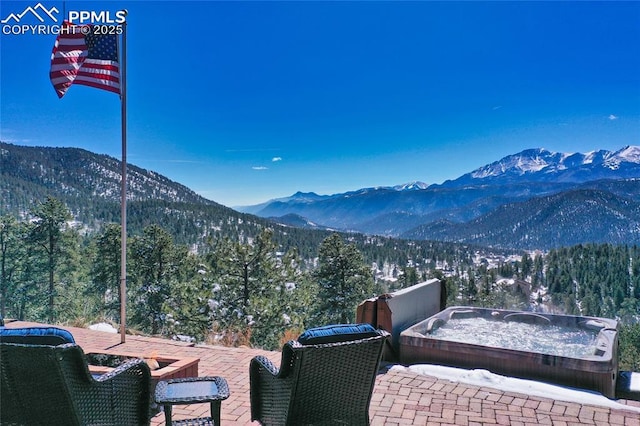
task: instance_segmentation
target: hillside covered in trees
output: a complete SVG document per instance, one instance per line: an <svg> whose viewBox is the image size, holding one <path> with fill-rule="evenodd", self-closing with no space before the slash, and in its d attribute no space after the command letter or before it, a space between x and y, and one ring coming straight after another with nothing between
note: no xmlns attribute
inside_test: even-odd
<svg viewBox="0 0 640 426"><path fill-rule="evenodd" d="M230 237L210 238L205 250L197 253L175 242L172 235L158 224L147 225L141 234L130 238L128 244L128 326L140 332L170 337L185 336L196 340L232 344L245 344L274 349L306 328L328 323L353 322L357 303L369 297L435 277L446 282L449 305L462 304L611 317L629 325L638 324L640 292L640 246L581 245L532 256L526 253L516 257L497 257L497 263L468 250L432 247L431 257L417 262L411 256L422 256L419 251L406 251L403 264L398 264L396 279L376 275L375 261L368 260L348 235L328 234L318 245L312 257L303 257L294 246L283 251L274 240L274 230L267 227L241 241ZM105 226L99 234L81 234L71 225L69 209L57 199L49 197L30 212L30 219L19 221L7 215L0 218L0 312L6 317L36 321L82 324L100 321L119 322L120 226L113 224Z"/></svg>

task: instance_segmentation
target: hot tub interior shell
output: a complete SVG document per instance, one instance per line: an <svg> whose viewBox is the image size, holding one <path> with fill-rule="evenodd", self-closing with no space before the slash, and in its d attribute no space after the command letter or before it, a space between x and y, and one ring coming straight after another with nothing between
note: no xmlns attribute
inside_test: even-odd
<svg viewBox="0 0 640 426"><path fill-rule="evenodd" d="M468 307L450 307L429 318L414 325L400 334L400 361L404 364L430 363L457 367L486 369L495 373L514 377L539 380L579 388L595 390L610 398L614 398L618 373L618 321L603 318L545 314L517 311ZM593 355L580 358L575 358L509 349L444 340L429 337L429 330L442 324L450 319L450 318L483 318L494 321L516 321L540 323L599 330Z"/></svg>

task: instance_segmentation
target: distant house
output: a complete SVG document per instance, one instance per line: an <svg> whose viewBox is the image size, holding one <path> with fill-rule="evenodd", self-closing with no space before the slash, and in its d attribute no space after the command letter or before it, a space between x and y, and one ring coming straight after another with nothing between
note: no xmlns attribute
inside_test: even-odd
<svg viewBox="0 0 640 426"><path fill-rule="evenodd" d="M520 294L524 295L528 299L530 298L532 291L532 284L528 282L522 280L516 279L501 279L496 283L506 289L509 289L511 293L515 295Z"/></svg>

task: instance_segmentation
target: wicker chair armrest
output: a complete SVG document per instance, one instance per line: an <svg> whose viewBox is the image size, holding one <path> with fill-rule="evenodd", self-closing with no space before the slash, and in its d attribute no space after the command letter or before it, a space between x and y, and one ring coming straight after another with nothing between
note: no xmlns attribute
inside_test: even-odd
<svg viewBox="0 0 640 426"><path fill-rule="evenodd" d="M289 368L283 367L279 369L268 359L262 356L257 356L252 359L250 363L250 390L251 412L252 420L258 420L264 424L284 424L289 403L292 384L292 375L288 374Z"/></svg>
<svg viewBox="0 0 640 426"><path fill-rule="evenodd" d="M267 358L263 356L255 356L251 361L252 364L257 364L254 368L260 368L265 370L271 374L277 376L280 370Z"/></svg>
<svg viewBox="0 0 640 426"><path fill-rule="evenodd" d="M133 372L134 374L138 374L142 376L150 376L150 371L148 366L144 360L140 359L132 359L123 363L116 368L109 372L96 377L95 378L96 381L101 382L111 380L118 377L119 375Z"/></svg>
<svg viewBox="0 0 640 426"><path fill-rule="evenodd" d="M263 356L257 356L250 362L254 363L278 378L283 379L287 377L291 372L294 360L295 360L295 350L303 347L298 341L290 341L286 344L285 344L282 350L280 368L278 369L270 360ZM250 370L254 370L252 366Z"/></svg>
<svg viewBox="0 0 640 426"><path fill-rule="evenodd" d="M88 410L89 412L96 411L89 416L96 416L107 424L118 425L116 424L147 425L154 414L152 404L152 385L150 369L142 359L134 359L126 362L109 372L95 378L91 393L96 400L103 400L102 404L111 408L104 413L104 407L91 406Z"/></svg>

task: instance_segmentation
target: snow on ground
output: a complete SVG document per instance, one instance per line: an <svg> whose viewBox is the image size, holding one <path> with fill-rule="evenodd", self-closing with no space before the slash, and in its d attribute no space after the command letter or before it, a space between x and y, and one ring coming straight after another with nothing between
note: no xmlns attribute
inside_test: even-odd
<svg viewBox="0 0 640 426"><path fill-rule="evenodd" d="M490 387L507 392L515 392L533 396L548 398L556 400L607 407L613 409L630 410L640 413L640 408L619 403L604 396L598 392L578 389L529 380L507 377L495 374L483 369L477 369L469 370L435 365L418 364L407 367L396 365L392 366L390 371L409 371L416 374L432 376L441 379L447 379L452 382L461 383L482 387ZM632 389L636 387L640 388L640 375L636 372L632 377Z"/></svg>
<svg viewBox="0 0 640 426"><path fill-rule="evenodd" d="M95 331L99 331L113 333L119 333L117 332L119 331L109 324L102 322L104 323L99 323L90 325L88 328Z"/></svg>

